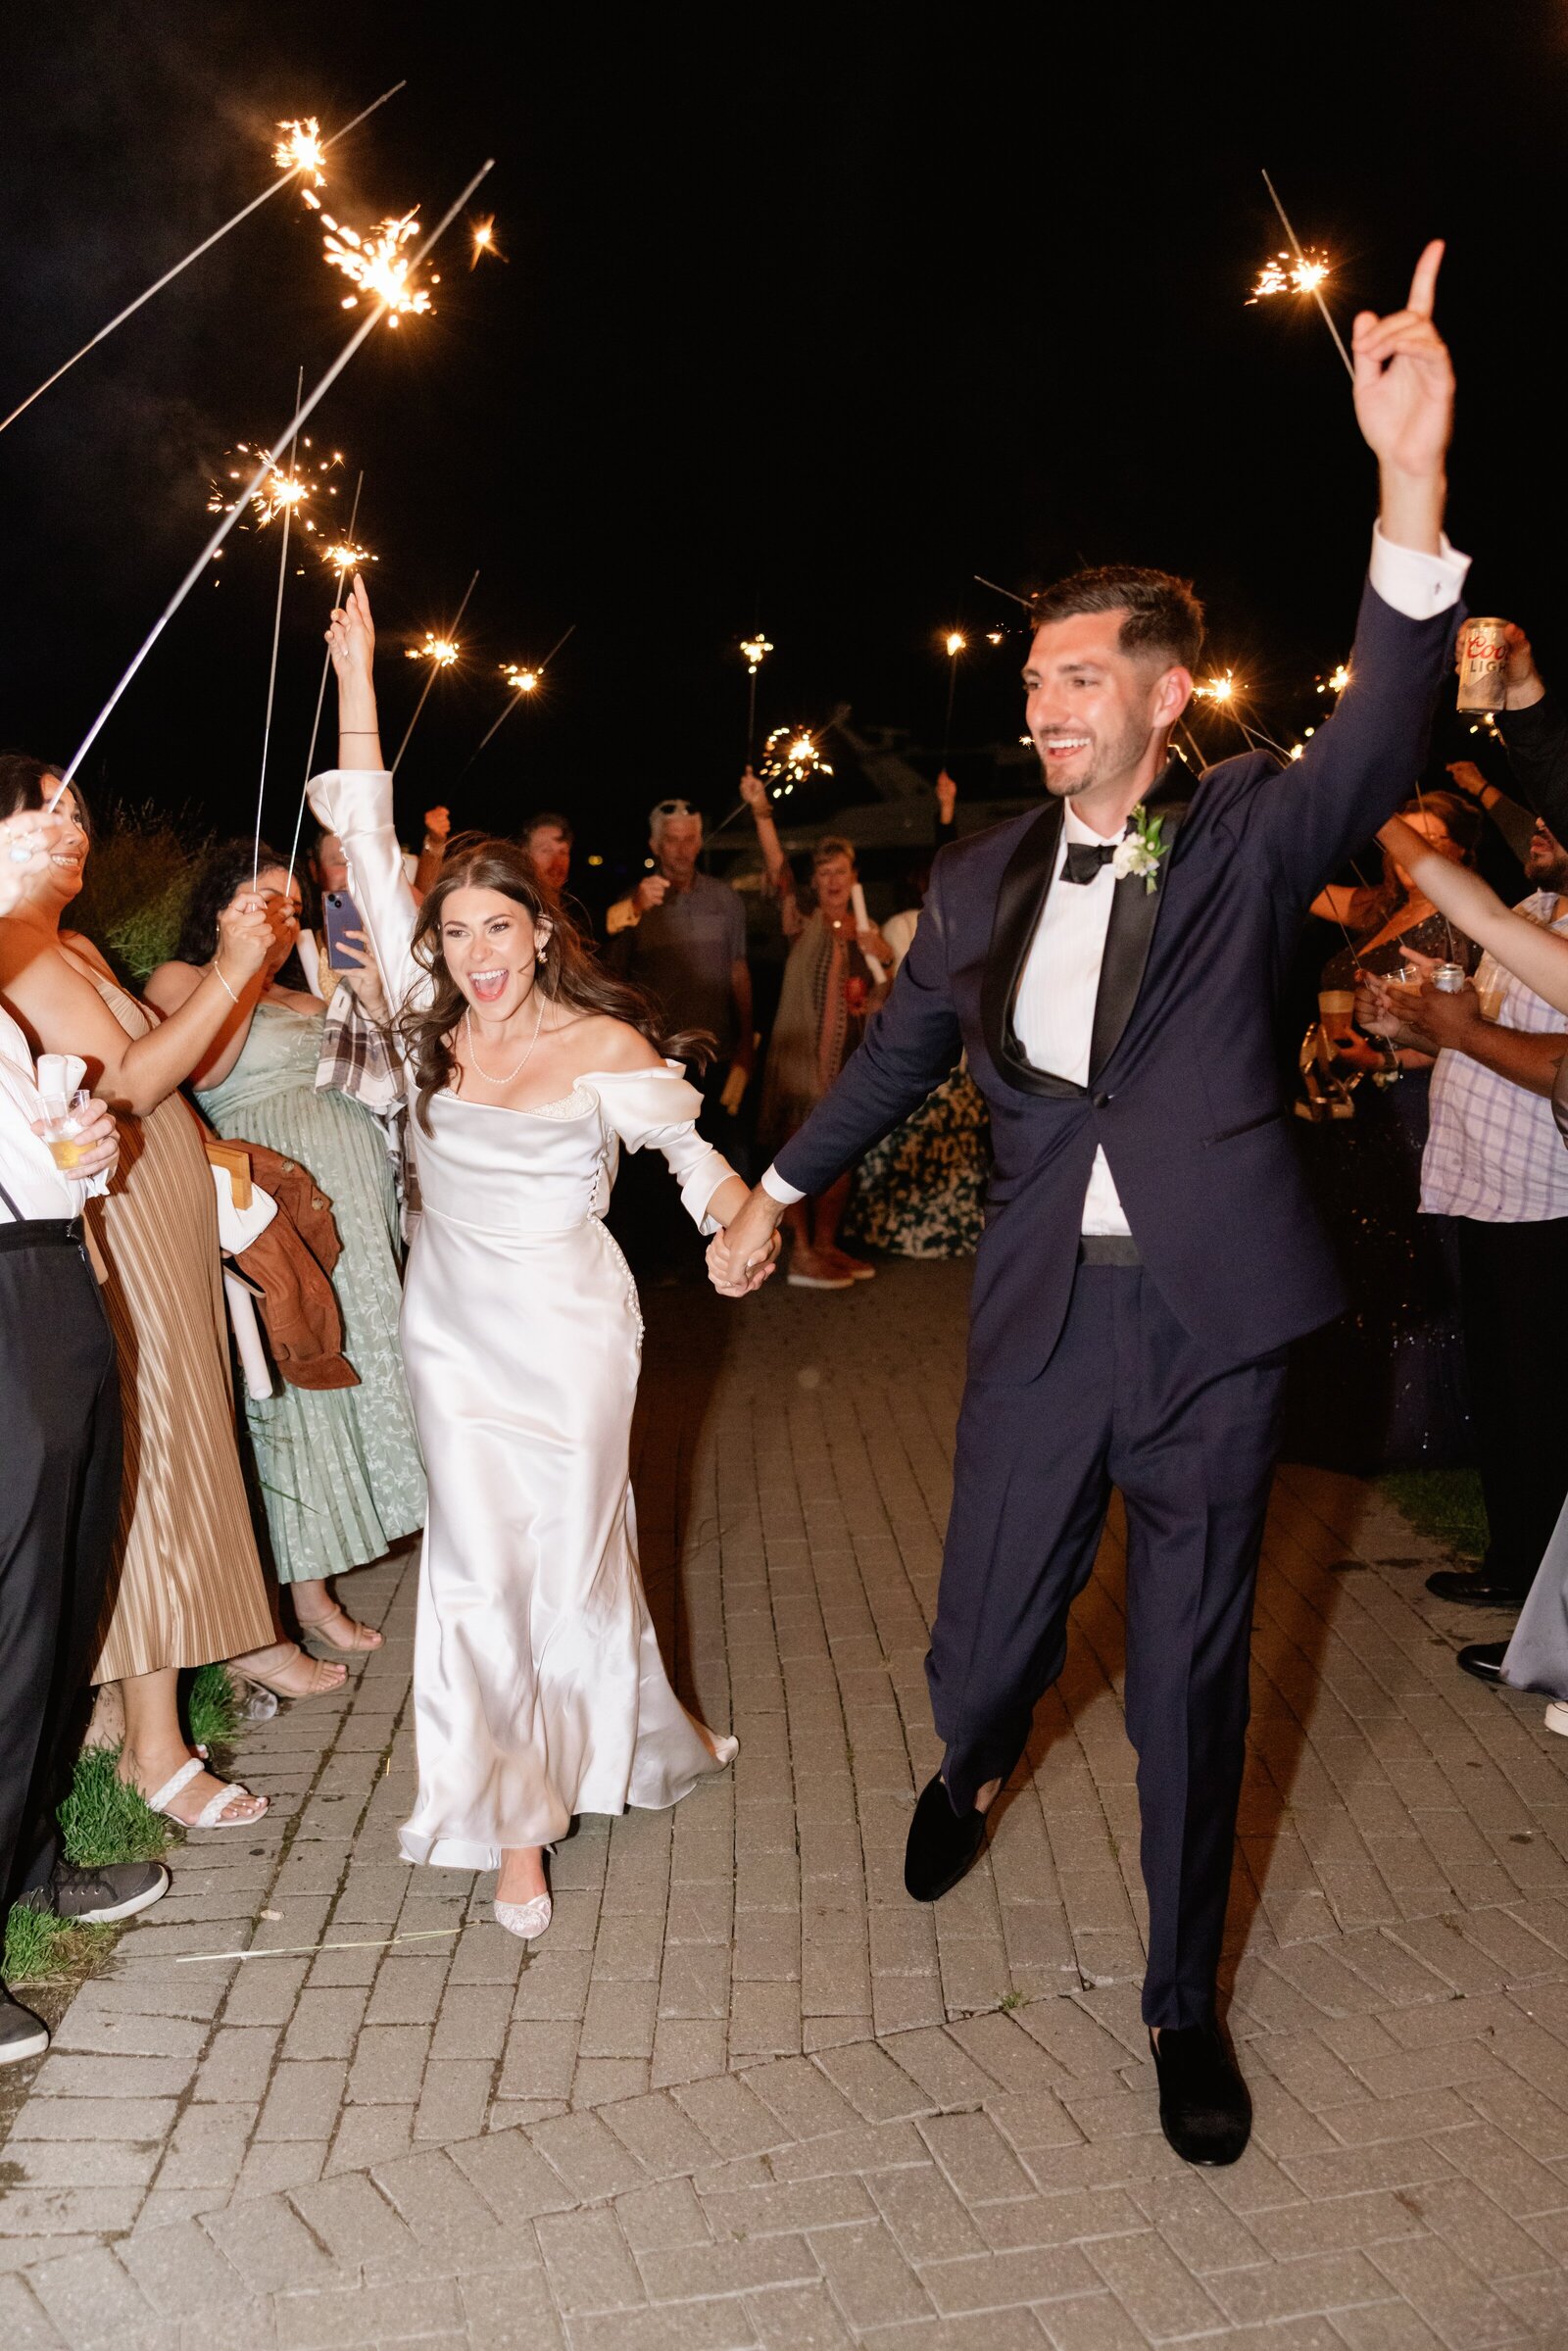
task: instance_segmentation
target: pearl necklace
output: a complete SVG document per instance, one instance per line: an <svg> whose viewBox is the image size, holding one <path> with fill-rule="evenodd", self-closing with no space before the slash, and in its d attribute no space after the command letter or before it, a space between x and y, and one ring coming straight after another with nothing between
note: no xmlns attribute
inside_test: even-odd
<svg viewBox="0 0 1568 2351"><path fill-rule="evenodd" d="M545 998L540 991L540 1001L534 1033L526 1050L513 1071L497 1077L485 1072L478 1060L473 1042L471 1023L471 1010L465 1010L465 1027L470 1062L483 1081L497 1088L504 1088L514 1082L527 1062L539 1039L545 1006Z"/></svg>

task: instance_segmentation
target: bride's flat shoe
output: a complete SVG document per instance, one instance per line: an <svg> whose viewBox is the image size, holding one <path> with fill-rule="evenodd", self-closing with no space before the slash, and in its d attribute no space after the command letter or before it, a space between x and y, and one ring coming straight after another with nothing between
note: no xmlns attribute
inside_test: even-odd
<svg viewBox="0 0 1568 2351"><path fill-rule="evenodd" d="M553 1908L551 1896L547 1893L520 1904L497 1900L494 1904L494 1913L497 1923L507 1931L524 1940L532 1940L543 1935L551 1923Z"/></svg>

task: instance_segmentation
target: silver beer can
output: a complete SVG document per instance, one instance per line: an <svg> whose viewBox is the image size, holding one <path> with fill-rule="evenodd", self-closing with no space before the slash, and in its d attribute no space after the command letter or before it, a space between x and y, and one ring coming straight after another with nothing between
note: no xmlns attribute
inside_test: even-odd
<svg viewBox="0 0 1568 2351"><path fill-rule="evenodd" d="M1458 638L1458 675L1457 710L1463 712L1492 712L1503 708L1508 651L1506 640L1506 622L1498 617L1467 618L1460 627Z"/></svg>
<svg viewBox="0 0 1568 2351"><path fill-rule="evenodd" d="M1451 961L1439 964L1432 975L1432 985L1437 991L1449 994L1463 993L1466 983L1466 975L1462 965Z"/></svg>

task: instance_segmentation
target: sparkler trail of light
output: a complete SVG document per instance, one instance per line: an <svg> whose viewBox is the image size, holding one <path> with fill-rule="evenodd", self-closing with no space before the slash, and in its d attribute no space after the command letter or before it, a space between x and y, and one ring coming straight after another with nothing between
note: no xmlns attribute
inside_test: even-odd
<svg viewBox="0 0 1568 2351"><path fill-rule="evenodd" d="M299 794L287 871L288 883L292 883L304 814L308 782L313 768L326 683L330 668L330 650L324 653L305 769ZM341 604L344 580L347 571L369 559L353 543L365 478L363 467L358 475L346 539L324 553L334 560L333 566L336 572L333 590L333 609Z"/></svg>
<svg viewBox="0 0 1568 2351"><path fill-rule="evenodd" d="M324 255L328 266L340 269L358 290L342 299L345 310L357 307L362 294L368 293L388 306L390 325L397 326L404 316L428 314L433 304L430 289L415 284L415 265L402 250L417 232L416 211L387 219L367 238L324 213Z"/></svg>
<svg viewBox="0 0 1568 2351"><path fill-rule="evenodd" d="M272 453L255 444L239 443L227 455L269 464L270 469L261 489L247 495L257 530L264 529L281 514L298 510L306 532L315 533L318 525L303 512L318 494L335 495L335 485L328 479L344 463L340 450L300 466L292 456L286 465L280 465ZM239 499L219 482L212 484L207 503L208 513L226 513ZM242 483L249 471L249 467L227 469L225 482ZM302 437L307 451L312 445L309 435Z"/></svg>
<svg viewBox="0 0 1568 2351"><path fill-rule="evenodd" d="M1352 363L1322 292L1320 269L1315 277L1311 273L1314 267L1301 247L1268 171L1263 170L1262 176L1300 271L1299 290L1309 292L1316 303L1348 373L1353 384L1354 370Z"/></svg>
<svg viewBox="0 0 1568 2351"><path fill-rule="evenodd" d="M266 780L274 703L282 612L286 581L292 504L286 503L282 506L283 523L279 544L279 564L264 726L253 849L253 893L259 876L259 853ZM296 390L296 411L303 393L303 367L302 364L298 370ZM292 475L296 446L291 440L287 460L288 473Z"/></svg>
<svg viewBox="0 0 1568 2351"><path fill-rule="evenodd" d="M797 786L818 776L832 776L834 769L821 756L815 736L807 728L786 726L774 729L767 737L760 773L763 781L773 786L772 798L788 797Z"/></svg>
<svg viewBox="0 0 1568 2351"><path fill-rule="evenodd" d="M1250 307L1262 300L1289 292L1313 293L1330 273L1330 265L1325 258L1311 258L1296 263L1288 252L1282 252L1266 261L1259 271L1247 305Z"/></svg>
<svg viewBox="0 0 1568 2351"><path fill-rule="evenodd" d="M477 568L469 581L450 629L442 638L427 632L424 648L412 649L410 658L426 659L429 662L429 672L391 766L391 772L395 775L437 675L457 661L461 651L456 635L479 575Z"/></svg>
<svg viewBox="0 0 1568 2351"><path fill-rule="evenodd" d="M49 806L56 804L163 632L236 523L240 510L239 506L223 516L155 622L74 754ZM277 446L286 445L302 427L386 314L379 303L356 330L279 436ZM491 170L495 159L487 159L428 235L416 259L422 260L434 246ZM259 467L246 495L260 487L268 466Z"/></svg>
<svg viewBox="0 0 1568 2351"><path fill-rule="evenodd" d="M741 641L739 650L748 666L748 716L746 742L747 760L749 765L755 755L756 733L757 678L763 661L775 648L759 626L750 638Z"/></svg>
<svg viewBox="0 0 1568 2351"><path fill-rule="evenodd" d="M576 622L569 625L537 667L514 663L502 664L502 673L514 687L513 695L479 743L462 773L466 774L505 721L525 698L536 691L548 667L574 631Z"/></svg>
<svg viewBox="0 0 1568 2351"><path fill-rule="evenodd" d="M9 428L24 412L95 347L265 203L299 175L301 166L290 168L129 303L0 421L0 434ZM324 154L406 85L402 79L383 93L321 145Z"/></svg>

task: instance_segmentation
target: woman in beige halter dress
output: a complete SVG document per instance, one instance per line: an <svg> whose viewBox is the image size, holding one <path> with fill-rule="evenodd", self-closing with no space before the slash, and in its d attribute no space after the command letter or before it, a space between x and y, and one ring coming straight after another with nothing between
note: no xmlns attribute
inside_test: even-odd
<svg viewBox="0 0 1568 2351"><path fill-rule="evenodd" d="M185 1741L177 1707L178 1671L220 1659L282 1695L305 1696L340 1687L345 1668L316 1662L277 1638L247 1504L234 1429L214 1189L198 1121L175 1090L233 1014L233 1000L272 948L272 921L261 900L240 899L224 914L218 956L186 1005L163 1022L119 985L89 941L58 929L61 911L79 891L88 840L84 811L69 788L59 805L74 833L0 929L0 997L40 1052L75 1053L122 1121L122 1170L112 1199L93 1203L92 1234L105 1267L104 1298L118 1345L125 1428L125 1470L119 1537L95 1683L117 1685L124 1718L120 1772L156 1807L189 1827L244 1827L259 1818L267 1801L216 1779ZM0 808L42 805L55 783L42 763L11 757L0 762Z"/></svg>

